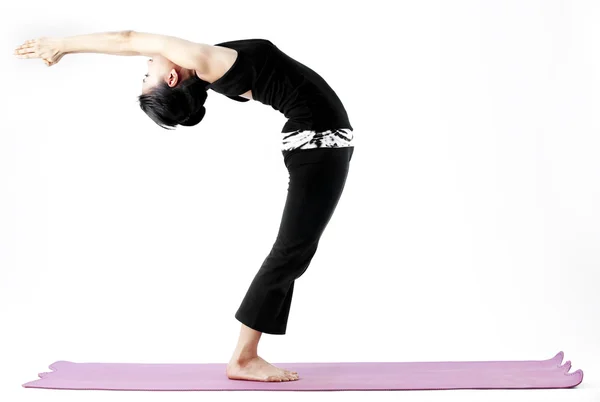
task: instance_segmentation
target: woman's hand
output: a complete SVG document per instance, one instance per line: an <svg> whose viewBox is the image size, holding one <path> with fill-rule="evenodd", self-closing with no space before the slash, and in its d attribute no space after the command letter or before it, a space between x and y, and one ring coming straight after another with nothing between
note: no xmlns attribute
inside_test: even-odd
<svg viewBox="0 0 600 402"><path fill-rule="evenodd" d="M26 41L20 46L16 48L14 53L19 58L41 58L47 66L52 66L59 62L66 53L62 51L62 41L56 38L43 37Z"/></svg>

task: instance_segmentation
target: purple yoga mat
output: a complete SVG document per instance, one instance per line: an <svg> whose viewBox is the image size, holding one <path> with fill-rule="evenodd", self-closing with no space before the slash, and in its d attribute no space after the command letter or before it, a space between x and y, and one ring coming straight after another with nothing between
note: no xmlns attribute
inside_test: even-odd
<svg viewBox="0 0 600 402"><path fill-rule="evenodd" d="M219 390L321 391L334 390L422 390L445 389L515 389L538 388L568 388L580 385L584 373L580 370L569 373L572 364L568 361L561 365L564 355L562 351L553 358L541 361L488 361L452 362L354 362L332 363L276 363L275 366L298 372L300 380L285 382L263 382L227 379L225 363L196 364L79 363L58 361L49 366L53 371L39 374L40 379L22 385L27 388L110 390L214 391Z"/></svg>

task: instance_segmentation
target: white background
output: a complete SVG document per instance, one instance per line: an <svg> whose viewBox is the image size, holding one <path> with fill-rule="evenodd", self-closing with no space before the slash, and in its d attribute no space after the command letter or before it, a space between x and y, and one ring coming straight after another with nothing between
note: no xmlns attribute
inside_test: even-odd
<svg viewBox="0 0 600 402"><path fill-rule="evenodd" d="M205 119L196 127L166 131L143 114L137 102L147 58L89 54L68 55L50 69L40 60L19 60L11 54L26 39L128 29L172 35L209 44L244 38L265 38L324 77L343 101L355 131L355 149L344 193L308 270L296 283L286 336L263 335L258 353L270 362L509 360L546 360L561 350L585 376L581 386L568 390L375 392L371 393L191 393L111 392L110 400L223 400L245 398L250 400L371 398L379 400L596 400L600 379L600 293L597 286L600 263L600 52L599 3L594 1L289 1L185 1L103 2L32 1L4 2L1 7L2 124L0 141L0 401L107 400L103 391L49 391L20 388L58 359L78 362L227 363L233 351L241 326L233 315L274 241L285 202L288 176L279 147L285 116L258 102L239 103L210 91Z"/></svg>

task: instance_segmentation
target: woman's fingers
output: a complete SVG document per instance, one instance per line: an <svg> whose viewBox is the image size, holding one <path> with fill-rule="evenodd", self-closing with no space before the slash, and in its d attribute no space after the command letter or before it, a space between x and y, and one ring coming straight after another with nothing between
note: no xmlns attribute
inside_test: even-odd
<svg viewBox="0 0 600 402"><path fill-rule="evenodd" d="M15 54L25 54L35 52L35 47L32 45L23 45L15 49Z"/></svg>
<svg viewBox="0 0 600 402"><path fill-rule="evenodd" d="M17 58L35 58L40 57L35 53L27 53L25 54L21 54L17 55Z"/></svg>
<svg viewBox="0 0 600 402"><path fill-rule="evenodd" d="M36 46L36 41L38 41L34 39L25 41L22 45L16 48L14 54L19 58L34 58L39 57Z"/></svg>
<svg viewBox="0 0 600 402"><path fill-rule="evenodd" d="M34 46L32 45L22 45L18 47L15 50L19 51L24 50L30 49L34 49Z"/></svg>
<svg viewBox="0 0 600 402"><path fill-rule="evenodd" d="M35 52L33 48L24 48L20 49L17 49L15 52L15 54L21 54L19 55L33 53Z"/></svg>
<svg viewBox="0 0 600 402"><path fill-rule="evenodd" d="M36 46L36 39L32 39L34 40L28 40L26 41L21 45L15 49L15 54L29 53L30 52L34 51Z"/></svg>

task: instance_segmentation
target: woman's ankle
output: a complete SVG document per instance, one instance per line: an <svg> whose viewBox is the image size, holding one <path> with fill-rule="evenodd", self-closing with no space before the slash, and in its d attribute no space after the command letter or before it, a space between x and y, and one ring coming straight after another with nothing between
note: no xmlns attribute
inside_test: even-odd
<svg viewBox="0 0 600 402"><path fill-rule="evenodd" d="M241 347L243 348L238 347L234 352L232 359L239 363L243 363L257 357L258 356L256 348L251 348Z"/></svg>

